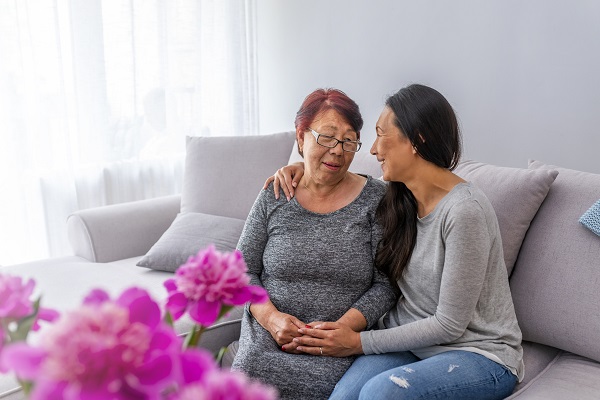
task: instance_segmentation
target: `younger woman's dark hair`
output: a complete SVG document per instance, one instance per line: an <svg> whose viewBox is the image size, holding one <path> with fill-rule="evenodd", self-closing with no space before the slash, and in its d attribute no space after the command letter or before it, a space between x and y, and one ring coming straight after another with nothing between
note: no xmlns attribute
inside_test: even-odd
<svg viewBox="0 0 600 400"><path fill-rule="evenodd" d="M456 116L452 107L443 95L434 89L420 84L414 84L401 89L387 99L385 104L394 112L396 125L422 158L442 168L454 170L460 160L462 149L461 137ZM417 238L417 202L411 191L401 182L389 182L386 192L377 209L377 216L383 228L383 237L379 245L376 260L377 267L394 283L400 278L411 257Z"/></svg>
<svg viewBox="0 0 600 400"><path fill-rule="evenodd" d="M304 132L307 131L317 115L322 112L333 109L346 119L348 123L357 134L357 139L360 139L360 132L363 126L363 121L358 104L342 91L338 89L330 88L321 88L315 90L306 97L296 115L295 122L296 131ZM303 155L298 147L298 151L302 157Z"/></svg>

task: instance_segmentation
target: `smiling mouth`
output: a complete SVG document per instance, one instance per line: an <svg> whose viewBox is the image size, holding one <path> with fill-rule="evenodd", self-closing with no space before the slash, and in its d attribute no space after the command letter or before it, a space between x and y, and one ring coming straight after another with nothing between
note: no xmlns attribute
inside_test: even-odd
<svg viewBox="0 0 600 400"><path fill-rule="evenodd" d="M338 169L342 166L336 164L332 164L324 162L323 164L328 168L331 169Z"/></svg>

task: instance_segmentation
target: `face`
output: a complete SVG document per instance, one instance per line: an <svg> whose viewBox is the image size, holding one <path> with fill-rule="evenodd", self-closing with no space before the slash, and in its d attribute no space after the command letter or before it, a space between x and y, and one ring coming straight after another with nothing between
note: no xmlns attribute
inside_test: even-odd
<svg viewBox="0 0 600 400"><path fill-rule="evenodd" d="M354 157L354 153L343 151L341 142L333 148L329 148L319 145L310 130L309 130L305 132L297 132L298 142L303 151L305 167L305 172L316 182L322 184L334 184L340 181L345 175ZM320 134L334 137L341 141L349 140L353 141L357 141L357 134L344 118L335 110L329 109L317 115L309 127Z"/></svg>
<svg viewBox="0 0 600 400"><path fill-rule="evenodd" d="M378 120L376 126L376 139L370 151L374 155L381 164L384 180L389 181L404 182L417 155L410 141L395 124L395 116L393 112L389 107L385 107Z"/></svg>

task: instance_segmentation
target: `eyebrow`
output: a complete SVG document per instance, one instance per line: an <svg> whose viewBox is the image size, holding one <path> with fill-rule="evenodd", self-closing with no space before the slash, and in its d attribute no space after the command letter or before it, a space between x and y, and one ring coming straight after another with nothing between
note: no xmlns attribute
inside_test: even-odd
<svg viewBox="0 0 600 400"><path fill-rule="evenodd" d="M321 129L321 130L325 129L329 129L335 131L336 134L338 132L338 128L336 126L330 125L324 125ZM350 133L358 135L358 133L354 130L351 128L343 132L343 134L350 134Z"/></svg>

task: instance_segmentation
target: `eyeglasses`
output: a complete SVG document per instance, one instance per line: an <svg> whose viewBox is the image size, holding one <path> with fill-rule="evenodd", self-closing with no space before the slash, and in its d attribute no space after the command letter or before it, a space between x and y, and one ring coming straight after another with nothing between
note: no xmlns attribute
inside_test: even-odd
<svg viewBox="0 0 600 400"><path fill-rule="evenodd" d="M339 140L334 137L321 134L315 131L311 127L309 129L315 138L318 145L329 148L335 148L341 142L343 151L350 152L357 152L360 150L362 143L359 141Z"/></svg>

